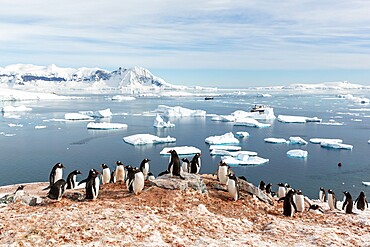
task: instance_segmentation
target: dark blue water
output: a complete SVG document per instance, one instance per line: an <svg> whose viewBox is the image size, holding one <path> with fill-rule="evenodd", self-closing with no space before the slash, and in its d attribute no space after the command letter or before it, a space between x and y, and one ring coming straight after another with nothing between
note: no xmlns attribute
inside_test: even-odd
<svg viewBox="0 0 370 247"><path fill-rule="evenodd" d="M151 158L151 170L155 175L167 168L168 158L159 154L164 147L173 146L194 146L202 149L202 164L201 173L214 173L221 157L209 155L208 145L204 141L208 136L221 135L228 132L247 131L251 134L249 138L240 139L243 150L256 151L261 157L270 159L269 163L258 166L244 166L232 168L239 176L243 175L256 185L262 180L273 183L276 190L278 182L286 182L296 189L300 189L307 195L313 198L317 197L319 187L332 188L338 195L346 189L356 196L361 190L370 195L370 188L362 185L361 181L370 181L370 161L368 157L370 146L367 142L370 138L370 111L354 111L353 109L370 108L370 105L361 105L329 95L290 95L276 94L269 98L261 98L251 95L225 95L206 102L203 97L171 98L138 98L134 101L117 102L108 100L103 96L92 96L79 100L0 103L1 107L8 104L19 105L23 104L34 109L30 112L22 113L19 119L8 118L0 115L0 132L16 135L10 136L0 135L0 185L41 181L47 181L51 167L59 161L66 166L65 176L74 169L80 169L84 174L80 178L84 178L90 168L100 169L100 163L106 163L112 170L115 166L113 162L120 160L125 164L138 166L143 158ZM300 124L287 124L274 120L271 127L261 129L234 125L230 123L211 121L211 117L201 118L186 118L170 119L177 127L169 129L157 129L152 126L155 116L153 112L160 104L206 110L208 114L229 114L237 110L248 110L255 104L265 104L274 108L275 114L296 115L322 118L325 123L331 120L344 123L340 126L324 125L314 123ZM114 115L109 121L128 124L128 129L111 131L93 131L86 128L87 122L50 121L50 119L63 119L65 113L86 110L101 110L109 107ZM279 137L287 139L291 136L299 136L308 141L311 138L341 138L345 143L354 145L353 150L337 150L321 148L320 145L310 143L306 146L264 143L264 137ZM147 133L164 137L170 135L177 139L176 143L139 146L133 146L123 142L122 137L140 133ZM286 151L297 148L307 150L309 154L306 159L287 158ZM8 123L23 124L23 127L9 127ZM34 129L39 125L48 126L43 129ZM343 163L342 167L337 166L338 161Z"/></svg>

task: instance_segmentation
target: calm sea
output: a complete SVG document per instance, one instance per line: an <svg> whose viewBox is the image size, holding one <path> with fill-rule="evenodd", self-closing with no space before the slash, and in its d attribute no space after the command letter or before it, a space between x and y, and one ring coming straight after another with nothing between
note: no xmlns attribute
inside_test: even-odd
<svg viewBox="0 0 370 247"><path fill-rule="evenodd" d="M173 146L194 146L202 150L202 164L201 173L213 173L217 168L220 156L210 157L208 146L204 141L209 136L224 134L228 132L246 131L250 133L250 137L240 139L243 150L256 151L261 157L270 159L269 163L258 166L245 166L231 167L238 176L242 175L257 186L260 180L273 183L276 190L278 182L285 182L312 198L317 198L319 187L331 188L341 197L344 190L350 191L356 197L361 190L370 195L370 188L362 185L361 181L370 181L370 161L368 156L370 148L370 105L358 104L348 100L338 98L334 95L305 95L276 93L267 98L257 97L255 92L244 95L226 94L207 101L202 97L154 98L138 98L133 101L118 102L109 100L107 96L89 96L82 99L59 101L1 102L0 106L9 105L25 105L33 110L22 114L16 118L0 115L0 185L42 181L47 181L51 167L59 161L66 166L64 176L74 169L80 169L84 174L78 179L83 179L91 168L101 169L100 164L105 163L113 170L115 161L120 160L125 164L138 166L143 158L151 159L151 171L156 175L167 168L168 158L159 154L164 147ZM344 125L327 125L314 123L298 124L287 124L274 120L271 127L261 129L234 125L230 123L212 121L211 117L199 118L185 118L170 119L177 127L169 129L157 129L152 126L155 116L154 110L161 104L169 106L182 106L187 108L205 110L209 114L229 114L237 110L249 111L255 104L264 104L274 108L275 114L294 115L323 118L323 122L338 122ZM60 121L65 113L89 110L100 110L110 108L114 116L105 121L128 124L128 129L111 131L101 130L87 130L87 122L76 121L72 122ZM311 138L341 138L344 143L354 145L353 150L336 150L323 148L319 145L310 143L304 146L265 143L263 138L270 137L288 138L292 136L299 136L308 141ZM133 146L124 142L123 137L140 133L147 133L164 137L170 135L177 139L176 143L139 146ZM286 153L289 149L305 149L309 153L306 159L288 158ZM338 162L342 162L342 167L337 166Z"/></svg>

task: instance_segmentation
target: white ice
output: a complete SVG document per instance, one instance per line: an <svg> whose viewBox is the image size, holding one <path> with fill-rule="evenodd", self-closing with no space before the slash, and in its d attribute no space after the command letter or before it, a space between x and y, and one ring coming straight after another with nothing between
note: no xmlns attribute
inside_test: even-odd
<svg viewBox="0 0 370 247"><path fill-rule="evenodd" d="M43 93L29 92L20 90L10 89L6 89L2 88L0 91L0 101L16 101L37 100L58 100L71 99L72 97L61 96L51 93ZM47 91L47 90L48 89L44 90Z"/></svg>
<svg viewBox="0 0 370 247"><path fill-rule="evenodd" d="M99 123L91 122L87 124L87 128L90 129L104 130L117 129L123 129L128 127L128 125L127 124L117 123L104 123L106 122Z"/></svg>
<svg viewBox="0 0 370 247"><path fill-rule="evenodd" d="M311 138L309 141L314 144L321 144L323 142L331 142L342 143L343 141L342 139L338 139L322 138Z"/></svg>
<svg viewBox="0 0 370 247"><path fill-rule="evenodd" d="M36 128L34 129L43 129L48 127L44 125L38 125L34 127Z"/></svg>
<svg viewBox="0 0 370 247"><path fill-rule="evenodd" d="M176 138L168 136L162 138L154 135L148 134L136 134L134 135L128 136L123 138L124 141L130 144L135 145L155 144L160 143L169 143L176 142Z"/></svg>
<svg viewBox="0 0 370 247"><path fill-rule="evenodd" d="M251 118L259 120L271 120L276 118L275 114L274 116L274 112L273 108L269 107L262 106L263 110L263 112L255 112L239 110L235 111L231 114L233 116L237 119L247 118Z"/></svg>
<svg viewBox="0 0 370 247"><path fill-rule="evenodd" d="M162 155L171 155L168 153L170 150L174 150L176 151L178 155L189 155L199 153L201 153L201 150L195 147L191 146L178 146L174 147L169 147L163 148L163 150L159 153Z"/></svg>
<svg viewBox="0 0 370 247"><path fill-rule="evenodd" d="M306 145L308 142L303 139L304 138L298 137L290 137L289 140L289 144L293 144Z"/></svg>
<svg viewBox="0 0 370 247"><path fill-rule="evenodd" d="M116 95L110 98L110 99L114 101L119 101L119 102L123 101L127 101L136 100L136 98L131 96Z"/></svg>
<svg viewBox="0 0 370 247"><path fill-rule="evenodd" d="M216 150L214 149L221 150L236 151L242 150L241 149L241 147L240 146L226 145L210 145L209 149L212 150Z"/></svg>
<svg viewBox="0 0 370 247"><path fill-rule="evenodd" d="M362 184L366 186L370 186L370 182L368 182L362 181Z"/></svg>
<svg viewBox="0 0 370 247"><path fill-rule="evenodd" d="M9 123L8 126L11 127L23 127L23 124L15 124Z"/></svg>
<svg viewBox="0 0 370 247"><path fill-rule="evenodd" d="M202 110L193 110L179 106L172 107L164 105L158 105L157 110L156 108L155 112L160 113L164 116L167 117L205 117L206 115L206 111Z"/></svg>
<svg viewBox="0 0 370 247"><path fill-rule="evenodd" d="M229 156L225 156L221 158L226 164L231 165L258 165L263 164L269 162L269 159L265 159L257 156L241 155L239 155L235 157Z"/></svg>
<svg viewBox="0 0 370 247"><path fill-rule="evenodd" d="M283 115L279 115L278 117L278 121L285 123L306 123L307 117L299 116L293 116Z"/></svg>
<svg viewBox="0 0 370 247"><path fill-rule="evenodd" d="M211 136L206 138L205 141L207 143L211 145L213 144L216 145L220 145L231 144L229 145L237 144L235 145L239 144L239 140L236 138L235 138L233 133L231 132L227 133L223 134L225 135L217 136Z"/></svg>
<svg viewBox="0 0 370 247"><path fill-rule="evenodd" d="M105 109L96 111L79 111L79 113L85 115L95 118L107 118L112 116L112 112L111 112L110 108Z"/></svg>
<svg viewBox="0 0 370 247"><path fill-rule="evenodd" d="M246 117L244 118L239 118L235 121L234 125L237 126L246 126L251 127L264 128L272 126L269 124L261 123L257 121L257 120L253 118Z"/></svg>
<svg viewBox="0 0 370 247"><path fill-rule="evenodd" d="M273 143L277 144L284 143L289 143L285 140L287 139L281 138L274 138L270 137L272 138L265 138L264 141L268 143Z"/></svg>
<svg viewBox="0 0 370 247"><path fill-rule="evenodd" d="M247 132L243 131L238 131L240 132L236 132L235 135L236 136L242 138L248 137L251 135Z"/></svg>
<svg viewBox="0 0 370 247"><path fill-rule="evenodd" d="M321 147L337 149L346 149L351 150L353 149L353 145L346 144L335 142L322 142L320 143Z"/></svg>
<svg viewBox="0 0 370 247"><path fill-rule="evenodd" d="M3 112L21 112L30 111L33 109L25 106L26 105L22 105L20 106L5 106L0 110Z"/></svg>
<svg viewBox="0 0 370 247"><path fill-rule="evenodd" d="M154 122L153 126L157 128L170 128L175 127L175 124L174 124L169 121L165 122L162 117L158 114L157 114L155 119Z"/></svg>
<svg viewBox="0 0 370 247"><path fill-rule="evenodd" d="M65 115L65 119L68 120L92 120L95 118L85 115L86 114L76 113L66 113Z"/></svg>
<svg viewBox="0 0 370 247"><path fill-rule="evenodd" d="M308 155L308 151L299 149L292 149L294 150L289 150L287 153L288 157L299 158L306 158Z"/></svg>
<svg viewBox="0 0 370 247"><path fill-rule="evenodd" d="M215 116L214 116L210 119L213 121L229 122L233 122L235 121L235 117L231 115L217 115Z"/></svg>
<svg viewBox="0 0 370 247"><path fill-rule="evenodd" d="M213 156L229 156L236 157L242 155L257 156L258 154L257 152L251 151L247 151L243 150L239 151L231 151L218 149L214 149L209 153Z"/></svg>

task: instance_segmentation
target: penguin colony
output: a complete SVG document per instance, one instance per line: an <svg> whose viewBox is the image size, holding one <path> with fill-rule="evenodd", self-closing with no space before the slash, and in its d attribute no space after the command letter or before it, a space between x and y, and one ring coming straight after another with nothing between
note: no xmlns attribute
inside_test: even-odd
<svg viewBox="0 0 370 247"><path fill-rule="evenodd" d="M130 165L124 166L121 161L115 161L116 167L112 172L106 164L101 164L102 172L95 169L90 169L87 178L83 179L77 185L77 175L82 174L79 170L75 170L69 173L66 182L63 178L63 173L64 165L60 163L56 163L51 170L49 178L49 186L43 190L49 189L47 196L51 199L59 201L67 189L76 189L80 184L85 184L85 199L96 200L99 194L100 184L117 183L124 183L128 191L137 195L144 189L144 184L145 180L151 181L155 179L154 175L149 171L150 159L144 158L138 167L134 167ZM272 192L272 183L267 184L262 180L257 188L272 197L276 197L278 202L283 201L283 216L293 216L295 212L302 212L306 211L318 214L324 213L322 207L316 204L311 204L309 200L303 194L301 190L296 190L286 183L277 183L278 188L276 192ZM183 174L188 173L199 174L201 166L200 153L195 154L191 161L186 158L180 159L175 149L168 151L170 157L167 171L161 172L158 176L169 174L173 177L177 177L184 179ZM215 173L220 183L226 187L231 199L237 201L240 197L239 179L247 180L245 177L237 177L227 164L221 160L218 165L218 169ZM352 196L348 191L344 191L344 200L341 210L348 214L353 214L353 208L355 205L358 210L364 210L368 208L368 203L364 192L361 192L354 202ZM338 210L336 195L332 189L325 190L322 186L319 190L318 198L321 203L327 203L331 211ZM18 191L24 191L22 186Z"/></svg>

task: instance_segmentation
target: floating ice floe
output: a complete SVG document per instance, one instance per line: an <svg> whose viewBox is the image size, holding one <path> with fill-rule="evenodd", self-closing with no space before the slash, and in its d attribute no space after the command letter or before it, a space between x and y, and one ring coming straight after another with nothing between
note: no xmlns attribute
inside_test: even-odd
<svg viewBox="0 0 370 247"><path fill-rule="evenodd" d="M169 121L165 122L162 117L158 114L157 114L155 119L154 122L153 126L157 128L168 128L175 127L175 124L174 124Z"/></svg>
<svg viewBox="0 0 370 247"><path fill-rule="evenodd" d="M95 118L79 113L66 113L65 115L65 119L68 120L92 120Z"/></svg>
<svg viewBox="0 0 370 247"><path fill-rule="evenodd" d="M239 118L235 121L234 125L237 126L246 126L251 127L264 128L272 126L270 125L272 124L267 124L258 122L256 119L246 117L244 118Z"/></svg>
<svg viewBox="0 0 370 247"><path fill-rule="evenodd" d="M176 151L178 155L189 155L199 153L201 153L201 150L195 147L191 146L178 146L176 147L169 147L163 148L163 149L160 153L160 155L170 155L170 153L167 153L171 150L175 150Z"/></svg>
<svg viewBox="0 0 370 247"><path fill-rule="evenodd" d="M34 129L43 129L48 127L44 125L39 125L34 127L36 128Z"/></svg>
<svg viewBox="0 0 370 247"><path fill-rule="evenodd" d="M289 150L287 153L288 157L299 158L306 158L308 155L308 151L299 149L292 149L294 150Z"/></svg>
<svg viewBox="0 0 370 247"><path fill-rule="evenodd" d="M15 124L9 123L8 126L11 127L23 127L23 124Z"/></svg>
<svg viewBox="0 0 370 247"><path fill-rule="evenodd" d="M210 153L210 155L215 156L230 156L235 157L239 155L244 154L251 156L257 156L258 154L257 152L249 151L232 151L217 149L213 149Z"/></svg>
<svg viewBox="0 0 370 247"><path fill-rule="evenodd" d="M233 122L235 121L235 117L230 115L217 115L215 116L214 116L210 119L213 121L229 122Z"/></svg>
<svg viewBox="0 0 370 247"><path fill-rule="evenodd" d="M329 122L322 122L319 124L323 125L327 125L338 126L342 126L343 124L344 123L337 122L334 120L329 120Z"/></svg>
<svg viewBox="0 0 370 247"><path fill-rule="evenodd" d="M246 154L242 154L244 155L239 155L235 157L229 156L225 156L220 158L227 164L230 165L260 165L269 162L269 159L265 159L257 156L250 156Z"/></svg>
<svg viewBox="0 0 370 247"><path fill-rule="evenodd" d="M85 115L95 118L107 118L112 116L112 112L111 112L110 108L105 109L96 111L79 111L79 113Z"/></svg>
<svg viewBox="0 0 370 247"><path fill-rule="evenodd" d="M293 116L283 115L279 115L278 117L278 121L285 123L306 123L306 121L307 117L299 116Z"/></svg>
<svg viewBox="0 0 370 247"><path fill-rule="evenodd" d="M370 140L368 140L368 144L370 144Z"/></svg>
<svg viewBox="0 0 370 247"><path fill-rule="evenodd" d="M273 143L277 144L284 143L289 143L285 140L287 139L281 138L265 138L264 141L268 143Z"/></svg>
<svg viewBox="0 0 370 247"><path fill-rule="evenodd" d="M272 97L272 95L267 93L259 93L258 92L257 97Z"/></svg>
<svg viewBox="0 0 370 247"><path fill-rule="evenodd" d="M32 108L27 107L24 105L20 105L22 106L6 106L2 107L1 111L5 113L6 112L19 112L32 111Z"/></svg>
<svg viewBox="0 0 370 247"><path fill-rule="evenodd" d="M269 107L261 105L256 105L250 110L252 111L246 112L247 111L238 110L232 113L231 115L235 117L236 119L245 118L251 118L261 120L269 120L274 119L277 117L274 115L274 111L272 107Z"/></svg>
<svg viewBox="0 0 370 247"><path fill-rule="evenodd" d="M105 122L99 123L91 122L87 124L87 128L89 129L104 130L121 129L127 128L128 126L127 124L117 123L103 123Z"/></svg>
<svg viewBox="0 0 370 247"><path fill-rule="evenodd" d="M236 132L235 135L236 136L242 138L248 137L251 135L247 132L243 131L238 131L240 132Z"/></svg>
<svg viewBox="0 0 370 247"><path fill-rule="evenodd" d="M234 136L232 132L230 132L220 136L211 136L206 138L205 141L207 143L211 145L214 144L214 145L231 144L239 144L239 140L236 138Z"/></svg>
<svg viewBox="0 0 370 247"><path fill-rule="evenodd" d="M8 134L4 132L0 132L0 135L2 135L6 137L11 137L17 135L15 134Z"/></svg>
<svg viewBox="0 0 370 247"><path fill-rule="evenodd" d="M155 111L155 112L162 113L163 116L168 117L205 117L206 115L206 111L202 110L193 110L179 106L172 107L164 105L159 105Z"/></svg>
<svg viewBox="0 0 370 247"><path fill-rule="evenodd" d="M370 186L370 182L368 182L362 181L362 184L366 186Z"/></svg>
<svg viewBox="0 0 370 247"><path fill-rule="evenodd" d="M308 142L303 139L300 137L290 137L288 142L289 144L293 144L306 145Z"/></svg>
<svg viewBox="0 0 370 247"><path fill-rule="evenodd" d="M176 142L176 138L168 136L162 138L154 135L148 134L136 134L134 135L128 136L123 138L123 140L127 143L134 145L157 144L160 143L169 143Z"/></svg>
<svg viewBox="0 0 370 247"><path fill-rule="evenodd" d="M336 149L346 149L351 150L353 149L353 145L346 144L335 142L322 142L320 143L321 147Z"/></svg>
<svg viewBox="0 0 370 247"><path fill-rule="evenodd" d="M342 98L353 101L353 102L358 103L365 104L370 103L370 100L368 98L362 97L358 97L354 96L351 94L347 94L343 95L339 95L336 97L341 98Z"/></svg>
<svg viewBox="0 0 370 247"><path fill-rule="evenodd" d="M216 150L214 149L221 150L236 151L242 150L241 149L241 147L240 146L226 145L210 145L209 149L212 150Z"/></svg>
<svg viewBox="0 0 370 247"><path fill-rule="evenodd" d="M112 96L110 99L114 101L127 101L136 100L136 98L131 96L115 95L116 96Z"/></svg>
<svg viewBox="0 0 370 247"><path fill-rule="evenodd" d="M322 138L311 138L309 141L314 144L321 144L323 142L329 142L342 143L343 141L342 139L338 139Z"/></svg>

